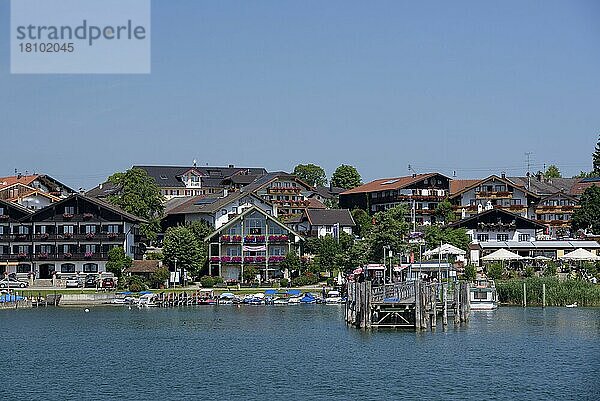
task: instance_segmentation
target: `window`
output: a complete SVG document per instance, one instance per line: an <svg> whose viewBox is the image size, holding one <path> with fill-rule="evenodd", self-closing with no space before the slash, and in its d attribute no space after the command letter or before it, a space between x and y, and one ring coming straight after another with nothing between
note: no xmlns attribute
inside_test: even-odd
<svg viewBox="0 0 600 401"><path fill-rule="evenodd" d="M94 244L88 244L86 245L85 246L85 252L88 253L96 253L96 245Z"/></svg>
<svg viewBox="0 0 600 401"><path fill-rule="evenodd" d="M477 236L477 240L480 242L484 242L489 241L489 235L487 234L478 234Z"/></svg>
<svg viewBox="0 0 600 401"><path fill-rule="evenodd" d="M241 249L238 245L238 247L228 247L226 250L226 255L231 257L238 256L242 256L241 253Z"/></svg>
<svg viewBox="0 0 600 401"><path fill-rule="evenodd" d="M326 232L329 233L333 232L332 231L332 226L326 226L325 229L326 227Z"/></svg>
<svg viewBox="0 0 600 401"><path fill-rule="evenodd" d="M73 234L74 232L74 226L72 225L66 225L62 227L63 229L63 233L68 234Z"/></svg>
<svg viewBox="0 0 600 401"><path fill-rule="evenodd" d="M83 265L83 272L86 273L97 273L98 271L98 265L94 263L87 263Z"/></svg>
<svg viewBox="0 0 600 401"><path fill-rule="evenodd" d="M4 208L2 207L0 207L0 215L4 215L5 213L4 212Z"/></svg>
<svg viewBox="0 0 600 401"><path fill-rule="evenodd" d="M106 232L109 233L119 233L119 225L113 224L114 225L109 225L105 226L106 228Z"/></svg>
<svg viewBox="0 0 600 401"><path fill-rule="evenodd" d="M509 237L508 234L497 234L497 241L508 241Z"/></svg>
<svg viewBox="0 0 600 401"><path fill-rule="evenodd" d="M511 205L521 205L521 199L517 199L519 198L515 199L511 199Z"/></svg>
<svg viewBox="0 0 600 401"><path fill-rule="evenodd" d="M64 211L65 214L69 214L71 215L75 214L75 207L73 206L65 206Z"/></svg>
<svg viewBox="0 0 600 401"><path fill-rule="evenodd" d="M75 273L75 264L71 263L63 263L65 264L61 264L61 273Z"/></svg>
<svg viewBox="0 0 600 401"><path fill-rule="evenodd" d="M529 241L530 239L530 235L528 234L519 234L518 239L520 241Z"/></svg>
<svg viewBox="0 0 600 401"><path fill-rule="evenodd" d="M53 246L51 245L40 245L39 248L40 253L52 254L53 252Z"/></svg>
<svg viewBox="0 0 600 401"><path fill-rule="evenodd" d="M474 299L478 299L485 300L487 299L487 292L485 291L475 291L474 293L473 291L474 297Z"/></svg>
<svg viewBox="0 0 600 401"><path fill-rule="evenodd" d="M94 225L86 225L85 228L85 233L88 234L92 233L96 233L96 226Z"/></svg>
<svg viewBox="0 0 600 401"><path fill-rule="evenodd" d="M16 273L30 273L31 271L31 266L28 264L18 264L16 268Z"/></svg>

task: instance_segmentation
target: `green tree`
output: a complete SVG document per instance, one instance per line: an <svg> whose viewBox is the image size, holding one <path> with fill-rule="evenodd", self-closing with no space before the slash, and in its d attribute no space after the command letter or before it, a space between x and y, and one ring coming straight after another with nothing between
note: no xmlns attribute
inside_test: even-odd
<svg viewBox="0 0 600 401"><path fill-rule="evenodd" d="M258 269L256 267L251 265L246 265L248 266L244 266L243 279L245 282L249 282L254 281L259 273Z"/></svg>
<svg viewBox="0 0 600 401"><path fill-rule="evenodd" d="M308 184L314 187L319 186L325 186L327 182L326 174L323 168L317 165L313 164L297 164L294 169L293 174Z"/></svg>
<svg viewBox="0 0 600 401"><path fill-rule="evenodd" d="M118 278L122 277L125 269L131 267L132 263L132 258L126 255L124 249L121 247L113 247L108 253L108 260L106 264L106 270L114 274Z"/></svg>
<svg viewBox="0 0 600 401"><path fill-rule="evenodd" d="M351 246L342 250L342 252L338 256L337 266L344 272L348 272L355 269L357 267L362 266L368 263L368 258L369 252L368 245L367 241L359 240L353 242Z"/></svg>
<svg viewBox="0 0 600 401"><path fill-rule="evenodd" d="M286 268L289 272L296 271L300 271L301 267L301 261L299 256L294 252L288 252L286 255L285 259L280 263L281 268L285 270Z"/></svg>
<svg viewBox="0 0 600 401"><path fill-rule="evenodd" d="M546 170L544 173L544 177L547 179L557 178L561 178L561 174L560 171L556 165L550 165Z"/></svg>
<svg viewBox="0 0 600 401"><path fill-rule="evenodd" d="M503 278L502 277L504 273L504 268L502 264L497 262L496 263L492 263L486 266L487 277L494 280L499 280L497 279Z"/></svg>
<svg viewBox="0 0 600 401"><path fill-rule="evenodd" d="M467 264L469 265L465 266L464 277L466 280L471 281L475 280L476 278L477 271L476 267L472 264Z"/></svg>
<svg viewBox="0 0 600 401"><path fill-rule="evenodd" d="M404 240L409 230L409 225L406 221L407 210L405 206L399 205L384 211L377 212L373 217L375 223L368 234L367 240L369 252L369 259L373 261L383 261L383 247L388 245L395 254L399 254L406 250L406 244Z"/></svg>
<svg viewBox="0 0 600 401"><path fill-rule="evenodd" d="M153 288L159 288L169 279L170 275L170 274L169 270L163 267L158 269L150 275L150 283Z"/></svg>
<svg viewBox="0 0 600 401"><path fill-rule="evenodd" d="M120 189L117 194L108 197L109 202L119 207L125 211L133 214L146 221L140 226L140 230L143 235L150 240L156 239L157 234L160 230L160 221L164 212L164 198L161 193L153 178L149 176L145 170L137 168L132 168L124 172L118 172L112 175L108 178L108 182L116 186Z"/></svg>
<svg viewBox="0 0 600 401"><path fill-rule="evenodd" d="M600 187L593 185L585 190L580 199L580 207L575 210L572 220L572 227L574 231L581 229L591 229L593 234L600 234Z"/></svg>
<svg viewBox="0 0 600 401"><path fill-rule="evenodd" d="M442 243L447 243L467 251L471 240L464 228L448 228L450 227L443 228L436 226L430 226L425 229L425 241L428 248L433 249L437 247Z"/></svg>
<svg viewBox="0 0 600 401"><path fill-rule="evenodd" d="M600 136L595 147L595 150L592 156L593 165L593 169L592 173L596 176L600 176Z"/></svg>
<svg viewBox="0 0 600 401"><path fill-rule="evenodd" d="M362 209L354 209L351 213L353 218L356 225L354 228L355 234L361 237L366 237L369 233L372 227L372 218L367 212Z"/></svg>
<svg viewBox="0 0 600 401"><path fill-rule="evenodd" d="M163 249L164 261L170 266L177 267L178 270L182 268L187 270L194 277L199 277L202 266L203 254L202 256L201 247L198 240L194 234L188 227L181 226L167 228L163 242Z"/></svg>
<svg viewBox="0 0 600 401"><path fill-rule="evenodd" d="M446 223L450 223L456 220L456 215L454 211L453 207L451 203L448 199L443 200L445 201L440 202L437 206L435 210L435 214L436 218L442 222Z"/></svg>
<svg viewBox="0 0 600 401"><path fill-rule="evenodd" d="M338 255L340 251L340 246L335 238L334 239L331 235L327 235L319 239L319 247L317 256L319 261L320 271L332 271L336 266L336 262Z"/></svg>
<svg viewBox="0 0 600 401"><path fill-rule="evenodd" d="M361 176L357 170L354 166L342 164L335 171L332 176L331 180L331 184L336 187L347 189L351 189L362 185Z"/></svg>
<svg viewBox="0 0 600 401"><path fill-rule="evenodd" d="M208 236L214 232L214 228L210 224L203 220L190 223L187 226L189 230L193 233L197 240L200 250L200 255L199 264L201 269L208 266L208 256L209 246L205 239Z"/></svg>

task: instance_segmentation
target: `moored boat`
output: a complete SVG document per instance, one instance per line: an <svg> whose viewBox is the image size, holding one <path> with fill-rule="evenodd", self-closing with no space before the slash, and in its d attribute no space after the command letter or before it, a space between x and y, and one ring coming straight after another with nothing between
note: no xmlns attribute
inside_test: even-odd
<svg viewBox="0 0 600 401"><path fill-rule="evenodd" d="M493 280L477 280L474 285L470 287L470 304L471 310L493 310L497 308L497 293L494 282Z"/></svg>

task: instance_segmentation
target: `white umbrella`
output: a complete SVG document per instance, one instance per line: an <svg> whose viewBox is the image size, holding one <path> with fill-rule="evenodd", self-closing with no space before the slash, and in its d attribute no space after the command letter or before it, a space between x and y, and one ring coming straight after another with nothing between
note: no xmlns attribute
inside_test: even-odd
<svg viewBox="0 0 600 401"><path fill-rule="evenodd" d="M535 260L542 261L547 261L552 260L551 258L540 255L541 256L537 256L533 259Z"/></svg>
<svg viewBox="0 0 600 401"><path fill-rule="evenodd" d="M515 260L519 260L523 259L523 257L515 253L509 251L503 248L502 248L488 255L481 258L482 261L502 261Z"/></svg>
<svg viewBox="0 0 600 401"><path fill-rule="evenodd" d="M424 252L424 256L428 257L431 256L440 255L438 254L447 255L465 255L466 253L467 252L457 247L450 244L444 244L434 249Z"/></svg>
<svg viewBox="0 0 600 401"><path fill-rule="evenodd" d="M564 255L559 259L574 261L596 261L600 260L600 257L596 255L591 252L581 248L576 249L576 250Z"/></svg>

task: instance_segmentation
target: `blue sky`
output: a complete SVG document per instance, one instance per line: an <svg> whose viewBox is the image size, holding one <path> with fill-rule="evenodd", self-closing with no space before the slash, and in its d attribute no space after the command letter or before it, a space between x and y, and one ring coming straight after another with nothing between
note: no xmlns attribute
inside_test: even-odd
<svg viewBox="0 0 600 401"><path fill-rule="evenodd" d="M438 171L464 178L475 178L504 170L515 175L525 173L525 152L530 152L534 170L554 162L567 176L591 167L591 154L600 130L600 1L409 2L405 1L250 1L156 0L152 2L152 73L148 75L10 75L9 70L9 0L0 0L0 121L2 158L0 175L9 175L15 170L45 172L74 187L92 187L113 172L137 164L198 164L263 166L271 170L291 170L295 164L310 162L322 165L329 174L341 163L356 165L365 180L407 174L408 163L418 172Z"/></svg>

